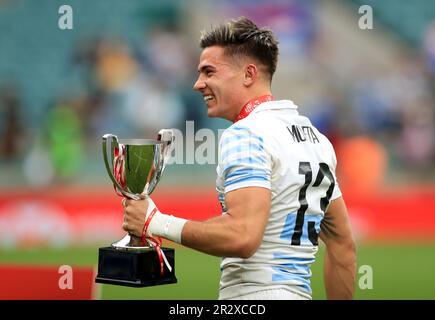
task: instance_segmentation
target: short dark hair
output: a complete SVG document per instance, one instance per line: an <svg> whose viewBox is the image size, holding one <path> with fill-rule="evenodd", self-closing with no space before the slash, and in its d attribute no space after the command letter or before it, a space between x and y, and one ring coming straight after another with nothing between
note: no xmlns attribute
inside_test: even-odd
<svg viewBox="0 0 435 320"><path fill-rule="evenodd" d="M200 40L200 46L204 49L211 46L222 46L226 55L231 56L245 55L256 59L267 68L267 71L271 79L276 69L278 58L278 42L275 38L271 30L263 28L258 28L257 25L246 17L241 17L218 26L207 32L203 30Z"/></svg>

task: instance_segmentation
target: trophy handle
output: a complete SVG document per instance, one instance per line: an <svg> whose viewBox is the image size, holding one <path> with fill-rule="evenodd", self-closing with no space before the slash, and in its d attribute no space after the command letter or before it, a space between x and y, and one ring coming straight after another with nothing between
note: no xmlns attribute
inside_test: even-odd
<svg viewBox="0 0 435 320"><path fill-rule="evenodd" d="M112 153L112 143L114 142L119 146L120 144L118 140L117 136L110 134L106 134L104 135L103 136L103 143L102 141L103 154L105 165L107 172L117 191L118 191L124 196L127 198L137 200L141 199L142 198L138 196L129 192L125 191L114 176L113 173L113 167L111 167L110 163L114 161L109 161L110 158L108 152ZM110 149L109 151L107 147L108 141L109 140L111 141L110 145Z"/></svg>
<svg viewBox="0 0 435 320"><path fill-rule="evenodd" d="M175 139L175 137L172 129L161 129L158 134L158 140L160 141L164 141L165 143L163 147L163 161L161 173L165 168L166 164L169 157L169 151L171 146Z"/></svg>
<svg viewBox="0 0 435 320"><path fill-rule="evenodd" d="M155 165L153 170L156 172L155 178L152 184L149 185L147 195L151 194L154 189L156 185L159 181L164 170L168 159L170 147L172 144L175 138L173 130L169 129L161 129L158 134L157 140L163 142L160 149L157 149L161 156L162 157L158 157L158 161L155 161Z"/></svg>

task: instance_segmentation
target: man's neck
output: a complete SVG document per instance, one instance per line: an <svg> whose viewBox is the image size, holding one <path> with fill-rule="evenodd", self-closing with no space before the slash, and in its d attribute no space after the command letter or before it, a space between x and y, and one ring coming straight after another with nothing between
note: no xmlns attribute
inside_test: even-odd
<svg viewBox="0 0 435 320"><path fill-rule="evenodd" d="M236 121L240 114L246 112L244 109L246 106L255 100L261 98L260 100L263 100L264 98L269 99L271 96L273 100L272 94L270 89L267 90L258 91L256 92L251 94L246 97L245 96L244 102L237 110L232 120L232 123ZM252 110L248 110L249 114Z"/></svg>
<svg viewBox="0 0 435 320"><path fill-rule="evenodd" d="M253 88L244 94L243 95L240 100L241 102L234 114L234 118L238 115L246 103L247 103L251 100L264 95L272 95L270 86L262 85L257 87L259 88Z"/></svg>

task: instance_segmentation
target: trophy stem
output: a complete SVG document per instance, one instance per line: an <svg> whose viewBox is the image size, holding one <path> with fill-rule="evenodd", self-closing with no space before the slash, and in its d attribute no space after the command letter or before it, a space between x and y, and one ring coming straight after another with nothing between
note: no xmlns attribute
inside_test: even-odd
<svg viewBox="0 0 435 320"><path fill-rule="evenodd" d="M135 237L137 236L130 235L130 241L129 246L135 247L139 247L144 246L141 243L141 238L139 237Z"/></svg>

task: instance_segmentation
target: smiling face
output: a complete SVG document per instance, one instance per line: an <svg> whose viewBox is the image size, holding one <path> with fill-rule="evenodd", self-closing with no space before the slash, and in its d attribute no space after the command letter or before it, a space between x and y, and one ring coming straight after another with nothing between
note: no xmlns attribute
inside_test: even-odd
<svg viewBox="0 0 435 320"><path fill-rule="evenodd" d="M244 83L245 79L245 74L243 66L238 64L235 58L228 57L224 53L224 48L220 46L211 46L204 49L201 54L198 69L198 79L194 85L194 89L200 92L203 96L208 109L208 117L218 117L233 121L246 101L245 95L246 95Z"/></svg>

